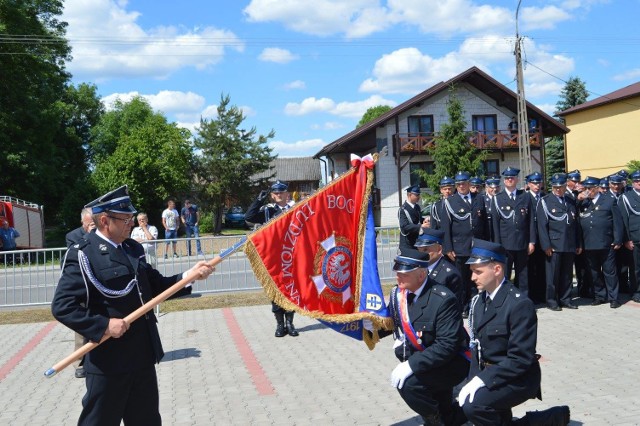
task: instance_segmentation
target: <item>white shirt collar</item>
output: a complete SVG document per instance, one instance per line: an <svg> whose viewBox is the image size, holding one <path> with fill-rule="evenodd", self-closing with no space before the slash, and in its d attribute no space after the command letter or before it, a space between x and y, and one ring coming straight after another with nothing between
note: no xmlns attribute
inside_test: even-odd
<svg viewBox="0 0 640 426"><path fill-rule="evenodd" d="M104 240L109 243L114 247L117 248L119 244L116 244L116 243L112 241L103 234L99 231L101 230L96 229L95 234Z"/></svg>
<svg viewBox="0 0 640 426"><path fill-rule="evenodd" d="M490 293L488 291L487 293L488 297L493 301L495 296L501 287L502 285L506 280L506 278L503 278L502 282L498 285L494 291Z"/></svg>

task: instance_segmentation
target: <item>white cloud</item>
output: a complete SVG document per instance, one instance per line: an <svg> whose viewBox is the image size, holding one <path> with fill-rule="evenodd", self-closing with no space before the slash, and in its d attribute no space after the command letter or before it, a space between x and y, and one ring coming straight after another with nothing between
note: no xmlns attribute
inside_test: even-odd
<svg viewBox="0 0 640 426"><path fill-rule="evenodd" d="M286 104L284 111L287 115L299 116L319 112L328 112L335 107L335 102L328 98L323 98L317 99L314 97L304 99L301 103L290 102Z"/></svg>
<svg viewBox="0 0 640 426"><path fill-rule="evenodd" d="M322 124L315 124L311 125L311 129L314 130L336 130L346 127L342 123L334 122L329 121L331 122L326 122Z"/></svg>
<svg viewBox="0 0 640 426"><path fill-rule="evenodd" d="M359 37L368 35L374 32L381 31L388 27L391 23L388 18L386 8L379 6L379 0L373 7L371 0L320 0L310 1L288 0L253 0L243 11L249 22L278 22L288 28L301 33L324 36L339 33L344 33L351 37Z"/></svg>
<svg viewBox="0 0 640 426"><path fill-rule="evenodd" d="M268 143L269 147L273 148L274 152L278 154L279 157L296 157L313 155L327 144L321 139L315 138L317 139L302 140L291 143L286 143L282 141L272 141Z"/></svg>
<svg viewBox="0 0 640 426"><path fill-rule="evenodd" d="M168 91L161 91L156 94L141 94L135 91L124 93L114 93L102 98L102 100L107 109L112 109L114 102L118 99L125 103L131 101L134 97L138 96L145 99L154 110L164 113L192 113L201 110L205 102L204 97L192 92Z"/></svg>
<svg viewBox="0 0 640 426"><path fill-rule="evenodd" d="M243 113L245 117L252 117L256 115L256 113L255 109L249 106L240 106L239 108Z"/></svg>
<svg viewBox="0 0 640 426"><path fill-rule="evenodd" d="M551 5L540 8L538 7L523 7L521 16L522 20L522 27L524 30L543 29L554 29L558 23L571 19L572 15L566 11L558 7Z"/></svg>
<svg viewBox="0 0 640 426"><path fill-rule="evenodd" d="M631 80L635 80L639 78L640 78L640 68L636 68L626 71L627 72L617 74L613 76L613 80L618 81Z"/></svg>
<svg viewBox="0 0 640 426"><path fill-rule="evenodd" d="M538 104L536 102L535 106L552 116L553 116L557 109L555 104L550 104L548 103Z"/></svg>
<svg viewBox="0 0 640 426"><path fill-rule="evenodd" d="M258 57L259 60L266 62L273 62L277 63L284 64L288 63L299 58L299 57L293 54L289 50L278 48L265 48Z"/></svg>
<svg viewBox="0 0 640 426"><path fill-rule="evenodd" d="M293 90L304 89L306 88L306 84L304 81L300 80L296 80L285 84L284 87L287 90Z"/></svg>
<svg viewBox="0 0 640 426"><path fill-rule="evenodd" d="M316 99L315 97L306 98L300 103L288 103L285 107L285 114L290 115L299 116L314 113L327 113L339 116L353 118L359 118L365 113L368 108L379 105L384 105L395 106L396 102L384 98L378 95L374 95L362 101L350 102L341 102L337 104L331 99L327 98Z"/></svg>
<svg viewBox="0 0 640 426"><path fill-rule="evenodd" d="M96 0L89 2L81 0L66 0L64 7L63 20L69 23L67 36L73 48L72 55L74 59L68 65L70 71L77 76L91 76L94 80L99 81L120 76L142 76L154 78L165 78L177 70L188 67L203 69L221 61L229 48L238 51L244 50L244 43L230 31L210 27L194 30L184 30L169 26L144 29L136 22L140 16L138 12L126 10L127 2L115 2L108 0Z"/></svg>

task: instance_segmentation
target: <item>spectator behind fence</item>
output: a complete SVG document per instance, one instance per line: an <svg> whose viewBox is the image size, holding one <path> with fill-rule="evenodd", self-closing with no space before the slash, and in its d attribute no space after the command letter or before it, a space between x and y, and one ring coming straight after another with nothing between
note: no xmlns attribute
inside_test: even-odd
<svg viewBox="0 0 640 426"><path fill-rule="evenodd" d="M179 214L175 207L175 203L173 200L169 200L167 204L167 209L164 210L162 214L162 221L165 232L165 237L166 241L164 258L167 259L169 251L169 244L172 243L173 253L173 257L178 257L176 250L176 244L177 232L179 225Z"/></svg>
<svg viewBox="0 0 640 426"><path fill-rule="evenodd" d="M0 228L0 238L2 246L0 248L1 251L12 251L17 249L16 238L20 237L19 232L14 228L9 226L9 223L6 219L2 221L2 228ZM8 261L13 263L15 260L15 253L9 257ZM5 256L3 261L7 262L7 257Z"/></svg>
<svg viewBox="0 0 640 426"><path fill-rule="evenodd" d="M184 206L181 210L181 218L182 222L185 226L186 238L187 255L191 257L191 238L194 237L196 242L197 255L205 256L203 252L202 253L199 231L200 213L196 205L192 204L188 198L184 202Z"/></svg>
<svg viewBox="0 0 640 426"><path fill-rule="evenodd" d="M139 226L135 227L132 231L131 238L141 243L141 244L144 249L147 263L156 268L157 266L156 244L148 241L152 241L157 240L158 234L158 229L154 226L148 224L148 217L146 213L140 212L137 216Z"/></svg>

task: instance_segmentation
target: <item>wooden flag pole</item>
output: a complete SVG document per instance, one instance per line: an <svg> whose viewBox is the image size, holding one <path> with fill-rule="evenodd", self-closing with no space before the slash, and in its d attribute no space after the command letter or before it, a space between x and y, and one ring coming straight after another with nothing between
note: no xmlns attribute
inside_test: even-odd
<svg viewBox="0 0 640 426"><path fill-rule="evenodd" d="M190 283L199 278L200 274L195 271L187 276L170 287L125 317L124 320L128 325L141 317ZM98 342L89 342L84 345L66 357L44 372L45 377L49 378L54 376L59 372L94 349L105 341L111 337L106 335ZM207 266L214 267L220 263L228 256L239 249L248 239L244 237L228 249L216 256L211 260L207 262Z"/></svg>

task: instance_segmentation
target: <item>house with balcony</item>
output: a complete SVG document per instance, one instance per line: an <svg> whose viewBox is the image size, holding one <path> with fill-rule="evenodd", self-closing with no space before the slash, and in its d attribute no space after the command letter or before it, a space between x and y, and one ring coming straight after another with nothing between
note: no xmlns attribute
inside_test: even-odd
<svg viewBox="0 0 640 426"><path fill-rule="evenodd" d="M487 157L479 174L486 177L497 175L508 166L519 167L518 129L509 126L517 114L517 94L477 67L473 67L447 81L438 83L375 119L323 147L314 157L325 157L326 171L329 180L348 170L351 153L362 155L374 152L381 154L375 172L376 195L374 205L377 226L398 226L397 212L404 199L404 187L420 182L419 178L412 172L417 169L431 171L435 167L428 150L434 143L442 125L448 122L447 105L450 87L455 87L457 97L463 106L469 141L475 149L487 151ZM527 112L529 120L529 140L533 171L544 171L544 138L556 136L563 136L569 131L564 125L527 101Z"/></svg>
<svg viewBox="0 0 640 426"><path fill-rule="evenodd" d="M640 133L640 82L638 82L558 113L557 115L564 118L566 125L571 131L566 137L565 153L567 170L580 170L583 176L605 177L625 168L629 160L640 160L640 145L637 140Z"/></svg>

